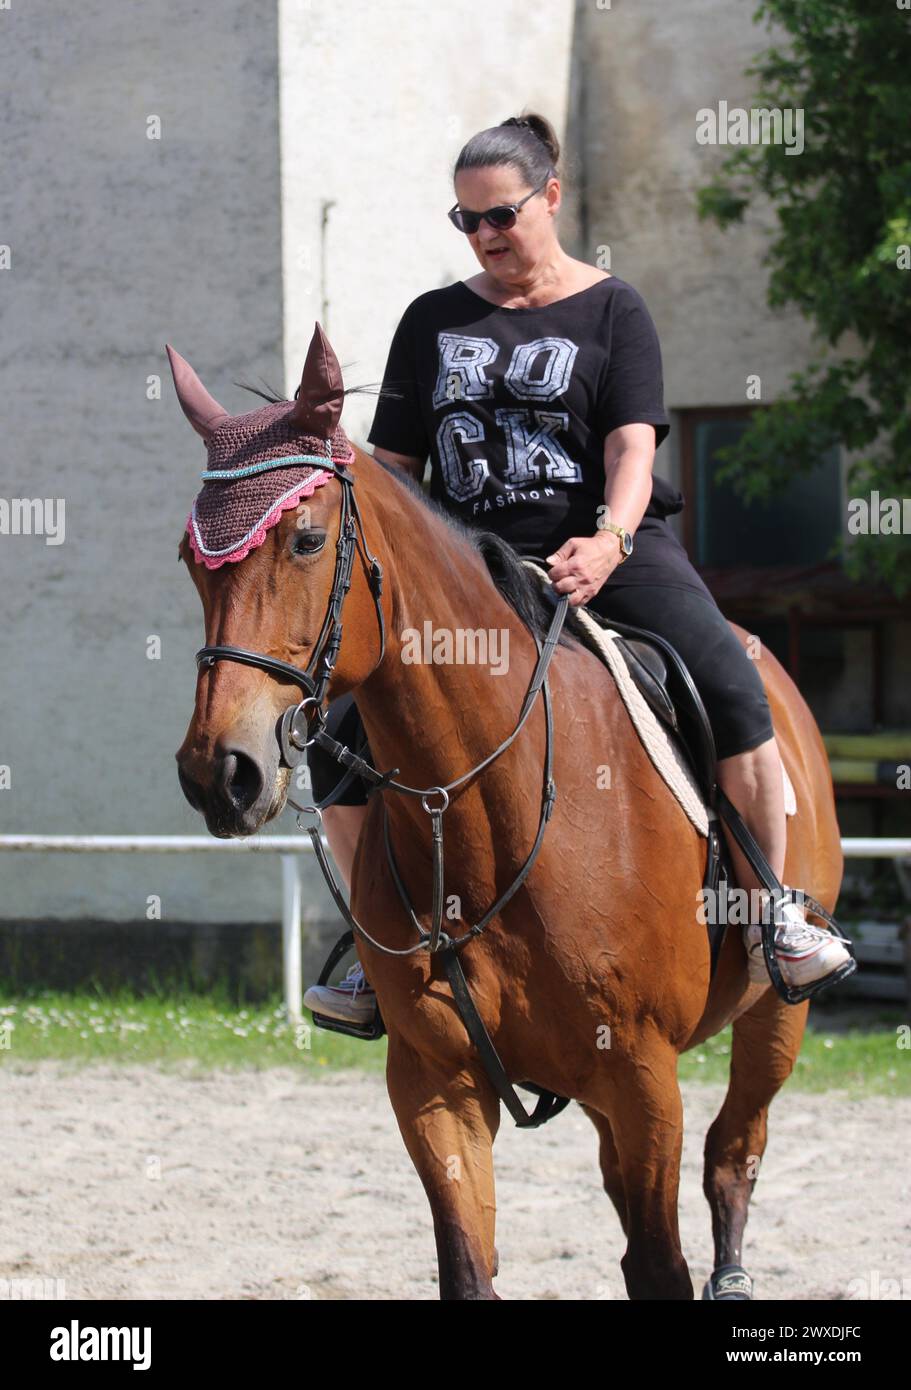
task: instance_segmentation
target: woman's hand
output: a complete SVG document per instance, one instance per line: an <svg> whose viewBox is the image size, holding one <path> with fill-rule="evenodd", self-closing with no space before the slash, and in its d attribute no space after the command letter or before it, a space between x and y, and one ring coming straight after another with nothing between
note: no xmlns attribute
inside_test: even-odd
<svg viewBox="0 0 911 1390"><path fill-rule="evenodd" d="M553 554L545 558L550 567L549 576L557 592L570 595L571 606L576 607L586 604L598 593L619 562L620 540L613 532L603 531L594 536L570 538Z"/></svg>

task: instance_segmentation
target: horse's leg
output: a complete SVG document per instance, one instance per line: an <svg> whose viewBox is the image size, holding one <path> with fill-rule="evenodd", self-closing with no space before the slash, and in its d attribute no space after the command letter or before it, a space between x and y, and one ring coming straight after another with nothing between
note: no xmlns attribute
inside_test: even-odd
<svg viewBox="0 0 911 1390"><path fill-rule="evenodd" d="M788 1005L770 987L755 1005L734 1021L729 1085L725 1100L706 1137L703 1188L711 1209L714 1244L714 1271L704 1296L724 1297L727 1282L728 1298L750 1298L751 1282L741 1269L742 1243L750 1199L767 1139L768 1106L792 1070L799 1051L810 1003Z"/></svg>
<svg viewBox="0 0 911 1390"><path fill-rule="evenodd" d="M615 1067L609 1113L626 1200L627 1220L627 1247L621 1263L630 1299L692 1299L692 1283L680 1243L677 1206L683 1131L683 1110L677 1075L677 1052L663 1039L640 1038L634 1042L622 1064Z"/></svg>
<svg viewBox="0 0 911 1390"><path fill-rule="evenodd" d="M609 1120L603 1115L588 1106L581 1107L592 1121L599 1135L599 1161L602 1174L604 1189L616 1209L624 1234L627 1234L627 1203L620 1163Z"/></svg>
<svg viewBox="0 0 911 1390"><path fill-rule="evenodd" d="M468 1072L450 1073L433 1065L391 1032L387 1066L387 1087L405 1144L425 1189L432 1211L438 1257L440 1295L443 1300L480 1300L497 1298L491 1282L497 1268L494 1243L495 1203L492 1147L499 1123L499 1099L485 1078Z"/></svg>

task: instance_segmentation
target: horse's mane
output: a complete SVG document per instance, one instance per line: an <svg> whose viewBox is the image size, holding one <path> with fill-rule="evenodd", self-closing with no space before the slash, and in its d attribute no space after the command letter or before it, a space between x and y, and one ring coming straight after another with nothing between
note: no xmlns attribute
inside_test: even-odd
<svg viewBox="0 0 911 1390"><path fill-rule="evenodd" d="M539 582L523 564L517 552L495 533L468 527L431 497L417 481L403 470L388 464L373 456L372 461L382 468L400 485L404 487L455 535L480 555L495 586L523 623L535 636L543 640L547 633L553 614L553 606ZM238 381L238 386L255 394L271 404L284 403L286 398L268 388L264 390ZM373 383L345 388L344 394L399 395ZM573 645L573 640L567 629L573 625L571 610L560 638L560 645Z"/></svg>
<svg viewBox="0 0 911 1390"><path fill-rule="evenodd" d="M382 468L400 485L410 492L423 506L453 534L479 554L494 585L524 624L534 635L543 640L547 633L553 616L553 606L539 582L523 564L517 552L497 534L468 526L455 517L427 493L421 484L403 470L374 457L372 461ZM560 638L560 645L571 645L571 639L565 626Z"/></svg>

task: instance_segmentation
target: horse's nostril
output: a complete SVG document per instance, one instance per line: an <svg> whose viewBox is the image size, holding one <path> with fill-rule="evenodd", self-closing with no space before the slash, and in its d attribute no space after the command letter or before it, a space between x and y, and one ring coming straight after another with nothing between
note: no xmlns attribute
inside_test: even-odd
<svg viewBox="0 0 911 1390"><path fill-rule="evenodd" d="M263 773L256 761L241 750L233 749L226 752L222 759L218 775L219 785L229 801L236 809L242 811L247 809L255 803L263 789L264 781Z"/></svg>

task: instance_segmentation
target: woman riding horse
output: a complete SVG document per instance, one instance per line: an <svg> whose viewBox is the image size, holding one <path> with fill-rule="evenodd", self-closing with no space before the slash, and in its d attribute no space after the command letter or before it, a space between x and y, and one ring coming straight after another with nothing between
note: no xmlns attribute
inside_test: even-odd
<svg viewBox="0 0 911 1390"><path fill-rule="evenodd" d="M644 301L630 283L566 255L557 236L556 219L561 203L558 141L545 118L530 114L482 131L465 144L455 164L453 222L467 237L482 268L479 274L420 296L408 306L394 334L370 439L376 459L421 479L430 456L432 497L463 522L495 532L519 551L546 561L555 591L609 619L652 630L674 646L687 664L707 710L716 743L718 783L740 812L779 880L785 868L786 828L782 769L766 696L758 673L665 519L684 505L681 495L651 472L655 452L668 433L658 337ZM839 939L807 922L796 902L776 907L776 952L785 982L799 986L828 977L850 958ZM322 819L335 860L348 883L365 812L364 784L357 780ZM304 1003L323 1014L360 1024L374 1015L375 996L358 964L340 985L309 988ZM328 731L351 747L364 737L351 695L331 704ZM337 763L313 746L308 757L315 799L328 795L342 776ZM768 982L759 922L743 927L751 981ZM728 841L739 887L759 891L759 881L736 844Z"/></svg>

